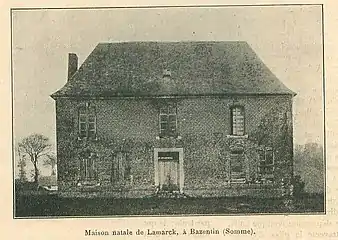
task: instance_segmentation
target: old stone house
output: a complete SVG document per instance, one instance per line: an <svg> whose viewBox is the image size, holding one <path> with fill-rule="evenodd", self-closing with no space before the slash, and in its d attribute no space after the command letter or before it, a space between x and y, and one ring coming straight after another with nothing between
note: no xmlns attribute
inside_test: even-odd
<svg viewBox="0 0 338 240"><path fill-rule="evenodd" d="M266 197L271 196L281 196L290 183L293 173L293 146L292 101L295 93L288 89L265 65L246 42L122 42L118 43L99 43L79 68L77 54L69 53L68 74L68 82L52 96L56 103L56 118L58 173L58 185L60 193L70 194L92 193L116 197L139 197L151 195L159 191L176 191L192 196L226 196L245 195Z"/></svg>

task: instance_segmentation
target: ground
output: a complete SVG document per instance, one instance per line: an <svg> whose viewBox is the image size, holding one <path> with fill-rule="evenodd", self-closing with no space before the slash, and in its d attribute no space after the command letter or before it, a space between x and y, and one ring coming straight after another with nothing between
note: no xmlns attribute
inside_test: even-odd
<svg viewBox="0 0 338 240"><path fill-rule="evenodd" d="M153 197L138 199L118 199L96 198L87 199L85 198L62 198L55 195L22 195L18 194L15 203L15 217L37 217L60 216L106 216L129 215L185 215L196 214L200 215L215 214L219 215L236 214L246 214L277 213L281 214L290 213L320 213L324 214L324 199L323 195L305 195L302 197L290 199L260 199L240 197L241 198L198 198L170 199Z"/></svg>

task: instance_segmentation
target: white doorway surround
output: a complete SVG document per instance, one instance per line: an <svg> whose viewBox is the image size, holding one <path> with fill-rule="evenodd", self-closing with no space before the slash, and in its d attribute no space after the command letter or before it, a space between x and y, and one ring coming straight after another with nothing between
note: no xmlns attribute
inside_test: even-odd
<svg viewBox="0 0 338 240"><path fill-rule="evenodd" d="M169 180L173 184L178 186L180 193L183 193L184 181L184 177L183 154L183 148L154 148L154 159L155 185L161 188L163 184L167 184Z"/></svg>

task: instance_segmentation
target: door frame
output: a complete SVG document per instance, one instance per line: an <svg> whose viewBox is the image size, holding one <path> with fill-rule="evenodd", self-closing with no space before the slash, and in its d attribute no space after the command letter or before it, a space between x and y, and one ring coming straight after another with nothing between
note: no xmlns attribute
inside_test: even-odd
<svg viewBox="0 0 338 240"><path fill-rule="evenodd" d="M161 152L178 152L179 154L179 189L181 193L183 193L184 183L184 177L183 152L183 148L154 148L154 173L155 185L158 186L159 184L159 172L158 153Z"/></svg>

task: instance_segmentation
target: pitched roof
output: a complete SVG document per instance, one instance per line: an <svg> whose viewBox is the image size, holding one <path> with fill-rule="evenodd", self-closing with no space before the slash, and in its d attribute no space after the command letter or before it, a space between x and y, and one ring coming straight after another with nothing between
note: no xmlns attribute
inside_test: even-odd
<svg viewBox="0 0 338 240"><path fill-rule="evenodd" d="M266 66L246 42L122 42L118 43L99 43L78 70L61 89L52 95L52 97L67 96L130 96L205 95L252 94L295 94L286 87ZM170 76L164 77L165 72Z"/></svg>

